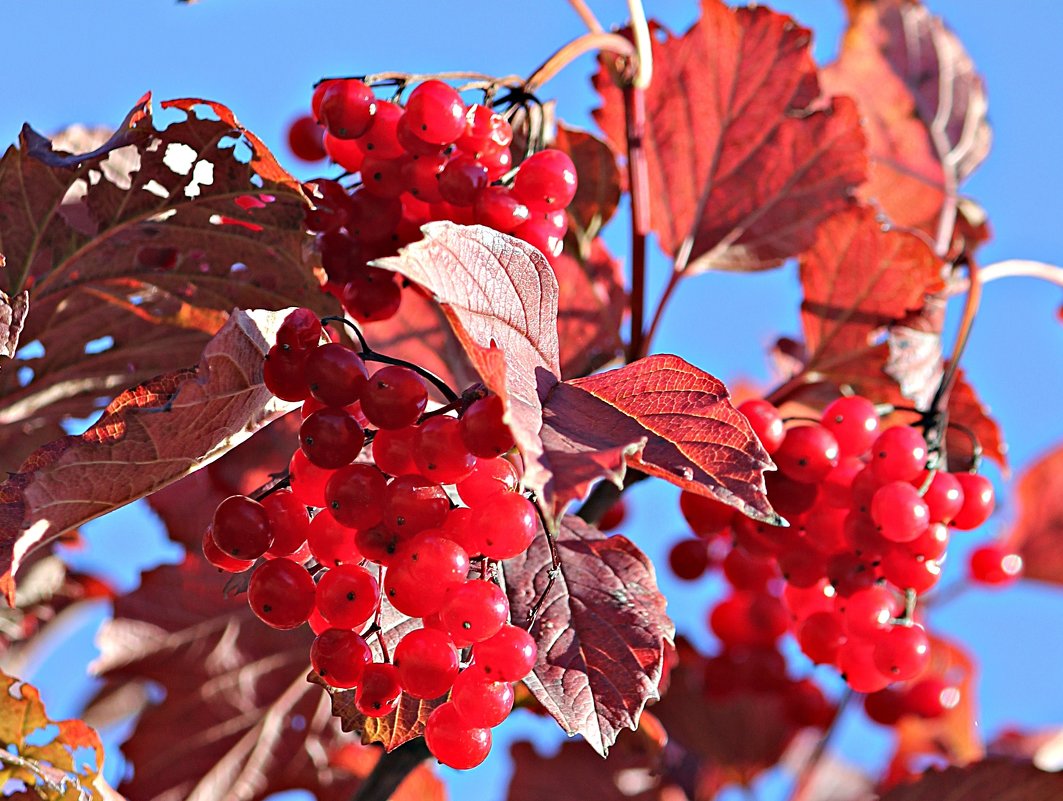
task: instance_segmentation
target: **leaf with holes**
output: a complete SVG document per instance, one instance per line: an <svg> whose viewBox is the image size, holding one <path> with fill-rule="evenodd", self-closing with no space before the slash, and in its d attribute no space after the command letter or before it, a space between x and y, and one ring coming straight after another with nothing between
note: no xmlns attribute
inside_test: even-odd
<svg viewBox="0 0 1063 801"><path fill-rule="evenodd" d="M623 536L608 537L576 517L563 519L556 542L561 566L530 631L538 643L538 660L532 673L524 681L535 697L569 734L580 733L603 757L624 727L635 729L646 702L657 698L666 645L674 637L674 626L665 613L665 599L657 587L654 569L648 558ZM504 562L503 571L513 621L526 621L536 601L549 584L552 561L546 536L538 536L526 553Z"/></svg>
<svg viewBox="0 0 1063 801"><path fill-rule="evenodd" d="M1063 584L1063 447L1057 446L1027 469L1019 479L1017 491L1018 518L1006 536L1006 542L1022 556L1024 561L1023 572L1024 577L1057 584Z"/></svg>
<svg viewBox="0 0 1063 801"><path fill-rule="evenodd" d="M504 400L508 422L526 462L525 486L541 491L548 477L538 460L543 448L538 434L542 424L541 394L558 382L560 374L557 322L558 283L544 256L531 245L482 226L462 226L449 222L434 222L423 227L425 238L403 249L398 256L380 260L374 264L401 274L428 290L438 301L464 351L486 386Z"/></svg>
<svg viewBox="0 0 1063 801"><path fill-rule="evenodd" d="M38 689L0 672L0 746L11 759L0 760L0 783L8 787L20 783L34 790L37 798L100 799L99 785L104 756L103 747L97 734L81 720L52 721L48 717Z"/></svg>
<svg viewBox="0 0 1063 801"><path fill-rule="evenodd" d="M754 518L777 524L779 519L766 498L763 471L774 467L743 415L733 408L723 383L674 355L654 355L609 372L556 384L544 402L543 457L553 476L546 489L556 512L564 509L567 504L586 495L592 483L604 477L620 485L628 465L693 492L711 496Z"/></svg>
<svg viewBox="0 0 1063 801"><path fill-rule="evenodd" d="M821 80L828 93L845 94L857 99L865 126L870 160L868 180L859 190L862 197L876 201L897 225L920 228L939 241L939 253L948 249L952 233L957 187L987 155L991 143L985 88L961 42L924 6L904 0L873 2L849 1L850 20L837 61L822 71Z"/></svg>
<svg viewBox="0 0 1063 801"><path fill-rule="evenodd" d="M357 785L357 777L329 767L329 754L349 742L328 713L328 698L319 688L305 681L313 636L308 628L282 632L265 627L252 613L244 597L228 598L223 590L227 579L198 555L189 555L182 564L163 566L143 575L140 588L115 600L114 619L105 623L98 637L100 657L93 666L105 685L88 710L89 715L106 703L111 694L130 684L153 684L165 691L164 699L146 706L122 749L135 770L118 788L130 797L166 800L229 798L233 788L241 788L239 798L253 801L287 789L308 789L319 797L349 797Z"/></svg>
<svg viewBox="0 0 1063 801"><path fill-rule="evenodd" d="M813 377L865 388L892 380L883 372L890 354L888 344L879 340L890 324L903 320L909 312L922 309L928 295L942 286L942 264L923 240L912 234L883 228L872 209L864 207L838 214L820 228L812 247L800 260L800 275L804 298L800 311L805 335L805 368Z"/></svg>
<svg viewBox="0 0 1063 801"><path fill-rule="evenodd" d="M916 782L897 787L881 796L881 801L1056 801L1063 796L1063 774L1046 772L1027 762L1001 758L994 758L963 767L953 766L941 771L929 770Z"/></svg>
<svg viewBox="0 0 1063 801"><path fill-rule="evenodd" d="M14 595L14 574L28 553L50 542L64 532L148 494L203 466L251 435L256 430L294 406L275 398L263 384L263 358L287 312L235 310L219 333L207 344L198 367L171 372L123 393L84 434L57 439L34 452L13 476L0 483L0 567L3 571L2 586L9 599Z"/></svg>
<svg viewBox="0 0 1063 801"><path fill-rule="evenodd" d="M620 331L628 301L621 265L606 249L599 237L588 243L585 256L581 254L579 245L573 237L567 237L563 254L553 260L553 268L559 284L558 319L561 375L567 378L582 376L602 367L617 358L623 347Z"/></svg>
<svg viewBox="0 0 1063 801"><path fill-rule="evenodd" d="M29 307L20 341L23 352L0 372L0 426L38 431L72 417L89 417L120 391L196 358L233 307L278 309L300 304L328 314L338 307L312 274L303 219L308 204L297 181L282 170L267 149L221 105L207 104L214 120L189 114L163 129L156 127L146 95L112 136L76 128L50 141L27 126L0 160L0 249L8 263L0 272L0 291L14 299L28 291ZM186 111L200 101L179 101ZM90 153L67 153L88 147Z"/></svg>
<svg viewBox="0 0 1063 801"><path fill-rule="evenodd" d="M810 51L811 33L785 16L761 7L731 9L718 0L702 0L700 19L681 37L657 30L652 42L653 82L646 91L646 123L642 139L648 169L651 224L663 249L689 271L709 269L751 270L772 267L801 252L811 243L816 227L833 213L850 205L853 190L865 177L864 140L855 106L847 97L817 105L816 68ZM626 123L623 96L604 64L594 79L603 104L594 116L616 149L626 152Z"/></svg>
<svg viewBox="0 0 1063 801"><path fill-rule="evenodd" d="M574 236L582 246L589 246L615 213L621 197L622 178L615 153L610 145L592 134L560 123L553 146L567 153L574 163L579 181L576 194L566 211Z"/></svg>

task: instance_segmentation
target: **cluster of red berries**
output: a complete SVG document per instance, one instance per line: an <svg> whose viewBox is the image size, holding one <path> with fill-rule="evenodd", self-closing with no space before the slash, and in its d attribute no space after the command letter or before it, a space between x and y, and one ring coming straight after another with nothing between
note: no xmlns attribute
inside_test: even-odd
<svg viewBox="0 0 1063 801"><path fill-rule="evenodd" d="M993 509L994 495L991 482L977 473L951 473L935 466L921 430L902 424L882 429L876 404L861 396L839 398L824 409L820 420L794 420L789 428L774 405L762 400L747 401L739 407L779 469L766 475L768 499L790 525L778 527L757 522L710 498L683 492L681 511L698 539L676 544L670 556L671 567L681 578L694 579L717 561L734 590L711 611L709 625L726 647L768 647L789 630L813 663L835 665L853 689L871 694L894 682L916 680L929 664L930 646L925 628L913 618L914 600L938 582L951 530L972 530L985 522ZM999 583L1002 576L1016 576L1007 559L990 560L975 553L974 578ZM991 561L996 573L978 565Z"/></svg>
<svg viewBox="0 0 1063 801"><path fill-rule="evenodd" d="M290 462L290 487L271 492L258 500L238 494L219 504L202 547L211 564L233 573L254 569L246 592L251 609L264 623L282 630L308 623L317 636L309 654L315 672L333 688L354 689L357 709L372 718L386 715L395 709L402 691L419 700L451 696L432 713L424 729L428 747L441 762L462 770L479 764L490 750L491 728L506 718L515 699L511 683L526 677L536 660L536 644L525 629L510 624L508 597L492 579L493 562L524 553L538 531L538 517L531 502L520 493L518 468L505 456L515 445L496 395L473 400L459 417L425 412L429 397L425 381L412 367L388 364L370 375L360 354L337 341L320 344L325 330L311 311L299 308L285 319L265 362L265 384L278 398L302 402L301 441ZM395 610L423 622L395 645L389 662L379 625L383 597ZM375 663L367 637L379 635L384 661Z"/></svg>
<svg viewBox="0 0 1063 801"><path fill-rule="evenodd" d="M323 267L329 278L326 288L340 299L348 313L363 323L386 319L398 311L402 293L392 273L368 266L372 260L395 254L399 248L421 238L420 228L429 221L448 220L461 224L482 224L530 243L551 260L560 254L567 227L565 210L575 195L577 180L574 164L566 153L549 148L530 155L514 167L513 130L506 117L484 104L466 105L457 89L439 80L424 80L411 91L404 106L377 98L370 86L358 79L335 79L317 84L312 101L313 117L299 119L289 134L294 153L305 155L326 154L349 173L359 173L362 182L349 191L336 181L323 179L316 182L315 210L309 215L308 228L319 234Z"/></svg>

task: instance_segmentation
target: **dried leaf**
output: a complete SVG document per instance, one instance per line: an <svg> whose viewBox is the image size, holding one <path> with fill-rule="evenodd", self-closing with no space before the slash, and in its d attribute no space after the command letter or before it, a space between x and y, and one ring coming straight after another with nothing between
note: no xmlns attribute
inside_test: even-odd
<svg viewBox="0 0 1063 801"><path fill-rule="evenodd" d="M0 567L4 568L3 587L10 600L14 594L14 573L29 552L50 542L64 532L156 490L201 467L251 435L257 429L293 406L275 398L262 383L263 358L286 312L234 311L223 329L208 343L198 367L172 372L125 392L109 405L102 417L81 436L68 436L45 445L29 457L18 472L0 484Z"/></svg>
<svg viewBox="0 0 1063 801"><path fill-rule="evenodd" d="M932 771L925 773L919 781L895 788L881 797L881 801L1056 801L1063 796L1063 774L1043 772L1027 762L994 757L966 767L950 767L940 772Z"/></svg>
<svg viewBox="0 0 1063 801"><path fill-rule="evenodd" d="M439 303L471 363L487 386L504 400L509 423L526 464L525 485L540 491L549 476L537 460L543 449L538 433L542 425L541 395L560 379L557 327L558 283L545 257L530 245L482 226L461 226L448 222L434 222L423 227L425 238L403 249L398 256L380 260L375 265L398 272L431 292Z"/></svg>
<svg viewBox="0 0 1063 801"><path fill-rule="evenodd" d="M591 484L603 477L620 484L628 465L694 492L712 496L754 518L777 523L779 519L766 499L762 472L774 466L742 415L731 406L726 389L720 381L676 356L654 355L616 370L555 385L544 403L543 443L546 449L545 459L554 476L547 488L556 511L587 493Z"/></svg>
<svg viewBox="0 0 1063 801"><path fill-rule="evenodd" d="M553 146L567 153L574 163L579 181L576 194L567 211L570 227L581 247L589 246L615 213L620 200L622 178L615 153L610 145L590 133L573 128L561 123Z"/></svg>
<svg viewBox="0 0 1063 801"><path fill-rule="evenodd" d="M330 768L328 755L345 741L330 716L327 695L305 680L313 635L307 627L294 631L271 630L255 618L244 598L227 598L223 590L226 579L197 555L189 555L182 564L161 567L145 574L138 590L115 601L115 619L104 624L98 639L101 655L94 667L111 689L133 683L153 682L165 691L165 699L144 711L122 749L135 771L118 789L131 798L161 801L258 801L282 790L304 788L323 798L349 798L358 783L356 777Z"/></svg>
<svg viewBox="0 0 1063 801"><path fill-rule="evenodd" d="M35 346L0 372L0 425L32 431L53 427L65 418L90 416L121 390L195 359L233 307L277 309L299 304L331 313L336 302L321 292L304 254L306 200L297 182L281 170L259 140L240 126L223 106L208 104L219 119L188 118L158 130L146 95L105 143L96 132L59 137L54 144L26 126L17 147L9 148L0 163L0 245L8 264L0 273L0 290L13 297L27 290L31 303L20 344ZM86 146L98 143L91 152L73 156L55 148L61 145Z"/></svg>
<svg viewBox="0 0 1063 801"><path fill-rule="evenodd" d="M679 258L689 270L720 269L739 270L766 269L807 248L819 223L850 204L852 191L865 177L864 140L855 106L848 98L835 98L826 108L812 108L818 94L816 70L810 51L811 34L788 17L761 7L731 9L718 0L702 0L700 20L681 37L659 31L653 39L654 80L646 92L646 123L643 141L648 166L651 224L664 250L675 259L688 247L689 257ZM626 150L626 125L622 95L604 64L594 80L604 103L594 116L617 150Z"/></svg>
<svg viewBox="0 0 1063 801"><path fill-rule="evenodd" d="M1063 585L1063 448L1058 447L1042 457L1021 475L1016 493L1019 517L1005 539L1010 547L1017 550L1024 560L1024 577Z"/></svg>
<svg viewBox="0 0 1063 801"><path fill-rule="evenodd" d="M952 225L948 197L955 199L958 186L987 155L991 141L985 87L958 38L923 5L900 0L849 3L850 25L843 41L838 61L821 72L821 79L827 93L850 95L857 100L865 127L871 160L868 182L859 190L862 197L876 201L897 225L920 228L934 238L943 232L942 252L950 243Z"/></svg>
<svg viewBox="0 0 1063 801"><path fill-rule="evenodd" d="M657 698L666 644L671 642L675 627L665 613L665 599L657 587L653 564L624 536L608 536L571 515L563 519L556 541L561 567L530 630L539 647L537 665L523 683L568 733L579 733L603 757L623 727L635 729L646 701ZM546 536L538 536L527 552L502 564L513 621L526 621L535 601L547 587L553 562Z"/></svg>
<svg viewBox="0 0 1063 801"><path fill-rule="evenodd" d="M578 244L571 236L566 242L566 250L552 262L559 287L558 310L558 331L560 346L560 364L562 376L568 378L583 376L613 361L622 351L623 344L620 331L628 300L622 268L607 250L599 237L589 242L585 259L579 252Z"/></svg>
<svg viewBox="0 0 1063 801"><path fill-rule="evenodd" d="M23 291L12 298L0 289L0 357L13 358L18 348L19 338L29 310L29 292ZM3 267L3 257L0 253L0 267Z"/></svg>
<svg viewBox="0 0 1063 801"><path fill-rule="evenodd" d="M102 770L104 757L103 747L95 731L79 720L53 721L49 719L37 688L0 672L0 744L4 758L0 760L0 785L10 787L12 782L20 782L33 789L36 797L72 801L101 798L96 783ZM92 752L92 762L85 762L89 755L85 752Z"/></svg>

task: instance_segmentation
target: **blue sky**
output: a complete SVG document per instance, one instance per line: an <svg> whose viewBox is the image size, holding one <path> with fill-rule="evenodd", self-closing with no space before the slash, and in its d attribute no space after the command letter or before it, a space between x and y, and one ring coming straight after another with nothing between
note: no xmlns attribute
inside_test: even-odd
<svg viewBox="0 0 1063 801"><path fill-rule="evenodd" d="M466 69L498 74L528 73L557 46L581 33L581 24L563 0L355 3L338 0L206 0L187 8L165 0L105 0L91 7L68 0L5 3L3 18L8 35L0 52L0 143L12 143L25 120L44 133L75 123L116 124L146 89L162 98L196 96L222 101L284 158L282 139L285 124L308 105L311 84L320 76L392 69L420 72ZM998 4L932 0L927 4L958 31L988 83L995 140L991 156L964 188L988 209L996 239L983 250L984 263L1014 256L1063 263L1058 192L1063 180L1057 133L1063 126L1059 75L1063 75L1063 5L1051 0ZM1063 297L1059 289L1025 279L990 285L964 362L969 377L1003 425L1017 470L1063 437L1059 400L1063 395L1063 329L1054 315ZM973 591L932 616L939 630L971 643L982 665L982 726L990 734L1006 724L1044 725L1063 722L1063 701L1056 678L1063 655L1063 641L1042 635L1063 620L1063 591L1026 586L1003 593ZM771 378L766 350L777 335L798 333L796 279L792 268L754 276L708 275L688 281L667 317L656 347L679 354L728 381L743 377L767 384ZM151 518L135 508L87 526L88 549L72 558L114 574L125 587L134 584L139 563L113 560L111 553L133 551L147 560L174 559ZM73 715L88 686L54 666L89 662L93 627L105 610L97 610L44 650L30 667L54 713ZM659 563L681 530L673 490L645 483L633 495L635 512L623 529ZM507 740L514 734L547 741L557 736L537 723L521 719L507 725L486 768L460 778L448 771L455 797L502 798ZM841 4L822 0L781 0L767 5L793 14L816 32L816 58L829 60L842 28ZM595 99L587 80L593 64L584 58L547 86L542 95L558 98L561 117L588 128ZM680 587L662 576L679 627L704 646L711 644L702 619L719 586L712 582ZM853 715L839 738L848 757L869 765L885 753L882 735ZM988 538L1014 514L1006 501L995 521L981 531L957 537L945 581L958 579L970 544ZM696 15L695 0L648 1L649 13L681 31ZM606 25L621 21L623 2L591 2ZM614 252L624 253L623 222L609 233ZM666 274L663 259L652 260L655 277ZM766 799L782 784L765 787Z"/></svg>

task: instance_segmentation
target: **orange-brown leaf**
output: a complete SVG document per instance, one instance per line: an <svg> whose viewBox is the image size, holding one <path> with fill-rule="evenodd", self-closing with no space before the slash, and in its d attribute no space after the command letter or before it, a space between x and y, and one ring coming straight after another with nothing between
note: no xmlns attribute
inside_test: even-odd
<svg viewBox="0 0 1063 801"><path fill-rule="evenodd" d="M966 767L950 767L942 771L928 771L916 782L895 788L881 797L881 801L1055 801L1063 797L1063 774L1042 771L1028 762L994 757Z"/></svg>
<svg viewBox="0 0 1063 801"><path fill-rule="evenodd" d="M615 153L610 145L592 134L561 123L553 146L565 152L572 158L578 177L578 186L576 194L567 210L570 227L581 245L589 245L614 215L620 200L622 179Z"/></svg>
<svg viewBox="0 0 1063 801"><path fill-rule="evenodd" d="M1024 557L1024 577L1063 585L1063 448L1058 447L1044 455L1021 476L1016 493L1018 510L1018 518L1006 538L1009 545Z"/></svg>
<svg viewBox="0 0 1063 801"><path fill-rule="evenodd" d="M628 300L621 264L606 250L600 237L588 242L585 256L581 254L578 242L572 237L567 237L564 252L552 262L559 286L558 323L561 375L567 378L583 376L613 361L621 352L623 344L620 331Z"/></svg>

